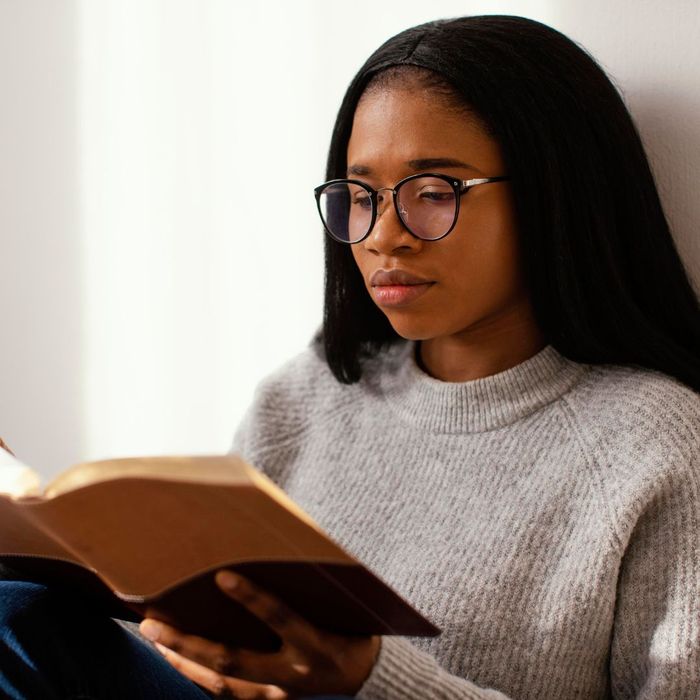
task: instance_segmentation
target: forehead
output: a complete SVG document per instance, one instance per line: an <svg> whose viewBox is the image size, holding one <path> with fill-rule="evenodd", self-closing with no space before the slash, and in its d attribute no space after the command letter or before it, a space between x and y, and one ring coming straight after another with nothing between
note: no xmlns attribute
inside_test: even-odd
<svg viewBox="0 0 700 700"><path fill-rule="evenodd" d="M347 152L347 166L362 165L379 174L384 171L406 169L409 161L428 158L451 158L472 164L482 172L501 168L502 162L499 146L487 133L476 118L447 105L444 101L428 92L414 92L398 89L392 89L370 93L361 99L355 112Z"/></svg>

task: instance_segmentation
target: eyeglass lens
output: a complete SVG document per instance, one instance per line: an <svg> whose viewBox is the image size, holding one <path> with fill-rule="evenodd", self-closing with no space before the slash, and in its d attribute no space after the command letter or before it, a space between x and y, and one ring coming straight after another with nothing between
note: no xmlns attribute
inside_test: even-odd
<svg viewBox="0 0 700 700"><path fill-rule="evenodd" d="M397 190L397 204L399 216L404 224L414 235L427 240L439 238L449 231L454 222L457 204L454 188L448 181L429 176L406 180ZM372 223L373 207L370 192L361 185L349 182L339 182L325 187L319 199L320 210L325 226L336 239L350 243L358 241L366 235ZM382 214L392 198L390 192L380 191L378 195L379 213Z"/></svg>

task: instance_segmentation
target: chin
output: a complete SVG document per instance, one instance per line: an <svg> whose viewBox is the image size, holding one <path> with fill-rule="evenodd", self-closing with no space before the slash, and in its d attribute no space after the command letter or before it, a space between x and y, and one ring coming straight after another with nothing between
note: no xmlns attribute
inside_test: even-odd
<svg viewBox="0 0 700 700"><path fill-rule="evenodd" d="M392 319L390 315L387 317L396 333L404 339L413 341L426 340L434 338L444 334L441 330L429 324L411 323L401 319Z"/></svg>

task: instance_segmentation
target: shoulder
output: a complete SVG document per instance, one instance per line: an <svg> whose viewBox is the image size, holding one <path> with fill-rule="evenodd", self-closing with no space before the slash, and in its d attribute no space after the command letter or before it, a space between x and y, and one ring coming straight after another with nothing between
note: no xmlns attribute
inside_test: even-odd
<svg viewBox="0 0 700 700"><path fill-rule="evenodd" d="M262 433L269 432L273 429L277 439L282 440L292 437L303 429L318 410L317 399L331 391L336 391L338 383L333 376L325 360L315 345L311 344L284 362L261 379L256 386L251 403L243 419L250 429L253 422L257 431Z"/></svg>
<svg viewBox="0 0 700 700"><path fill-rule="evenodd" d="M630 434L643 433L647 442L657 438L661 440L700 439L700 394L676 378L652 369L630 366L606 364L602 365L590 365L590 370L567 397L568 402L583 425L600 437L616 435L618 439Z"/></svg>
<svg viewBox="0 0 700 700"><path fill-rule="evenodd" d="M359 382L349 385L340 382L331 371L320 343L313 340L304 349L284 362L260 380L256 386L252 400L235 434L232 449L246 455L273 448L277 449L283 444L301 438L315 421L322 419L335 412L356 408L372 390L373 380L392 355L391 351L363 361L363 376Z"/></svg>
<svg viewBox="0 0 700 700"><path fill-rule="evenodd" d="M700 481L700 394L676 378L655 370L631 366L613 365L590 365L590 370L565 398L570 416L604 481L611 487L615 484L622 490L641 495L640 489L654 491L671 481Z"/></svg>
<svg viewBox="0 0 700 700"><path fill-rule="evenodd" d="M278 407L280 402L297 406L304 405L304 412L313 411L326 404L357 400L361 394L372 391L379 377L386 372L391 371L401 362L410 346L405 340L401 340L371 356L362 357L362 377L358 382L349 385L340 382L331 371L322 346L319 342L313 341L300 352L282 364L259 382L255 392L255 399L260 403L271 402Z"/></svg>
<svg viewBox="0 0 700 700"><path fill-rule="evenodd" d="M304 398L315 393L321 385L329 385L334 379L319 347L315 343L311 343L298 353L285 361L263 378L256 387L256 396L265 396L274 394L281 398L291 395Z"/></svg>

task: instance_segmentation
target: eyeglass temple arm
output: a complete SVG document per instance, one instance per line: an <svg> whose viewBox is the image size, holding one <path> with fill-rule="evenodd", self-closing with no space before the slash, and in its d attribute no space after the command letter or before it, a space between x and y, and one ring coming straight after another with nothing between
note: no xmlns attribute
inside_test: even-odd
<svg viewBox="0 0 700 700"><path fill-rule="evenodd" d="M465 189L477 185L503 181L510 180L510 176L493 176L495 177L479 178L475 178L461 181L461 185L462 189Z"/></svg>

